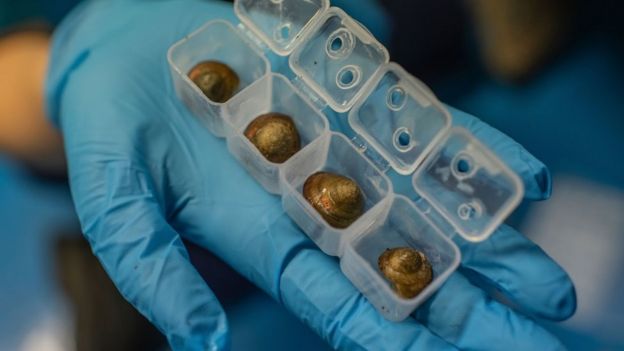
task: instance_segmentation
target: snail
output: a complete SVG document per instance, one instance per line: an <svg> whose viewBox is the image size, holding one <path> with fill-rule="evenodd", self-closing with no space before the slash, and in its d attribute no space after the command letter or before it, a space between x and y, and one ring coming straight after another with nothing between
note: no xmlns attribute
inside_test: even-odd
<svg viewBox="0 0 624 351"><path fill-rule="evenodd" d="M299 134L293 121L289 116L278 113L268 113L255 118L245 129L244 134L256 147L265 158L271 162L276 163L283 163L301 149Z"/></svg>
<svg viewBox="0 0 624 351"><path fill-rule="evenodd" d="M308 177L303 186L303 194L305 198L331 226L342 229L347 227L363 214L364 210L364 199L360 188L356 182L349 178L341 175L327 172L318 172Z"/></svg>
<svg viewBox="0 0 624 351"><path fill-rule="evenodd" d="M378 264L379 268L383 274L392 284L393 289L400 297L408 299L417 296L432 280L433 274L431 264L423 252L407 247L397 247L399 248L387 249L378 257Z"/></svg>
<svg viewBox="0 0 624 351"><path fill-rule="evenodd" d="M189 72L188 76L210 100L219 103L223 103L230 99L238 88L240 80L237 74L228 66L222 62L214 61L203 61L194 66Z"/></svg>

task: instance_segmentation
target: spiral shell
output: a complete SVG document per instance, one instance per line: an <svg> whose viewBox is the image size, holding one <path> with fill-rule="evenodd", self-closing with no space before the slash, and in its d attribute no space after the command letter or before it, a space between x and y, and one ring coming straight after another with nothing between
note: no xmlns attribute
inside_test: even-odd
<svg viewBox="0 0 624 351"><path fill-rule="evenodd" d="M234 94L238 88L240 80L236 72L224 63L216 61L203 61L194 66L189 72L188 76L200 89L206 97L215 102L222 103L230 99Z"/></svg>
<svg viewBox="0 0 624 351"><path fill-rule="evenodd" d="M346 228L364 213L364 199L360 188L356 182L349 178L341 175L327 172L317 172L309 177L304 184L303 190L303 194L306 199L330 225L336 228Z"/></svg>
<svg viewBox="0 0 624 351"><path fill-rule="evenodd" d="M431 265L425 254L417 250L407 247L397 247L399 248L387 249L379 256L378 263L379 268L384 275L392 284L394 290L400 297L408 299L417 296L432 280L433 274Z"/></svg>
<svg viewBox="0 0 624 351"><path fill-rule="evenodd" d="M248 125L244 133L247 138L253 143L264 157L268 160L275 163L283 163L301 149L299 134L293 121L289 116L278 113L267 113L256 118Z"/></svg>

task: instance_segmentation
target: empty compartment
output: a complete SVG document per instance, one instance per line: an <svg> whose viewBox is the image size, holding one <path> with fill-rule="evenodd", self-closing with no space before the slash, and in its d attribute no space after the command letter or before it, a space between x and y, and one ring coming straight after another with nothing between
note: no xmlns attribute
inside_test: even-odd
<svg viewBox="0 0 624 351"><path fill-rule="evenodd" d="M352 241L345 246L344 254L341 258L341 268L345 274L385 318L394 321L400 321L406 318L415 309L438 289L459 264L460 258L460 253L456 245L443 233L434 226L426 215L422 213L404 196L395 196L386 218L382 219L366 231L355 236ZM416 296L408 299L401 297L393 290L392 285L381 272L378 265L379 256L389 249L398 247L411 247L424 253L431 264L433 273L433 279L429 285Z"/></svg>
<svg viewBox="0 0 624 351"><path fill-rule="evenodd" d="M225 110L225 116L227 123L231 125L231 132L227 136L227 143L230 151L245 167L252 176L268 191L275 194L280 193L279 180L279 169L285 166L285 162L273 163L263 156L258 149L244 134L250 123L259 116L269 113L277 113L289 116L293 121L298 132L302 150L317 140L324 134L329 132L327 120L320 111L313 106L285 77L278 74L270 74L253 84L247 89L229 101Z"/></svg>
<svg viewBox="0 0 624 351"><path fill-rule="evenodd" d="M373 223L387 211L387 200L392 190L392 186L386 175L382 173L365 157L352 144L347 138L340 134L331 132L327 134L320 140L291 158L282 169L281 180L283 207L288 214L302 229L325 253L335 256L341 255L343 245L350 240L349 237L362 231ZM344 230L330 226L325 220L304 197L302 193L304 184L308 177L319 171L327 171L351 178L358 184L362 192L364 200L364 214Z"/></svg>
<svg viewBox="0 0 624 351"><path fill-rule="evenodd" d="M228 22L220 20L215 20L207 23L199 29L172 46L168 53L168 59L176 92L178 96L195 116L201 119L210 131L214 134L221 137L225 136L224 126L221 114L224 103L215 102L208 99L194 83L187 76L190 70L197 64L203 61L210 60L222 62L234 70L238 76L240 81L237 92L242 90L266 74L270 71L269 62L261 53Z"/></svg>

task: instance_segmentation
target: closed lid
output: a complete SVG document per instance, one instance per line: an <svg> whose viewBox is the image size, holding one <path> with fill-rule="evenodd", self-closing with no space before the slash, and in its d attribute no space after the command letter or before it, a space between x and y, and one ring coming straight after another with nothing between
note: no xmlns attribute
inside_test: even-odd
<svg viewBox="0 0 624 351"><path fill-rule="evenodd" d="M387 63L389 59L389 54L383 45L377 41L371 33L359 23L339 9L333 7L323 13L314 22L311 29L305 35L304 42L296 47L289 60L291 68L300 79L325 101L334 110L340 112L347 112L364 93L363 89L383 64Z"/></svg>
<svg viewBox="0 0 624 351"><path fill-rule="evenodd" d="M413 187L423 197L468 241L481 241L487 239L491 234L518 205L524 193L523 184L518 176L465 129L455 127L437 149L426 160L413 176Z"/></svg>
<svg viewBox="0 0 624 351"><path fill-rule="evenodd" d="M309 28L315 17L320 15L325 10L329 7L329 0L236 0L234 4L234 9L236 14L243 24L248 28L274 51L280 55L285 56L291 53L300 40L305 29Z"/></svg>
<svg viewBox="0 0 624 351"><path fill-rule="evenodd" d="M450 128L451 120L450 114L426 86L408 73L396 63L390 63L382 66L373 82L364 93L366 97L357 102L349 114L349 123L356 132L385 159L389 162L391 167L401 174L411 174L447 132Z"/></svg>

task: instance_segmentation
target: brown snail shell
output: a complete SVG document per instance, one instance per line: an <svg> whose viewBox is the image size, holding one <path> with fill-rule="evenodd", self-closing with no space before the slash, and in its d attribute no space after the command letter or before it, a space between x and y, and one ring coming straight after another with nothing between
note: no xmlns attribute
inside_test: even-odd
<svg viewBox="0 0 624 351"><path fill-rule="evenodd" d="M309 177L304 184L303 189L303 194L306 199L331 226L338 228L346 228L364 213L364 199L360 188L356 182L349 178L341 175L327 172L317 172Z"/></svg>
<svg viewBox="0 0 624 351"><path fill-rule="evenodd" d="M397 247L399 248L387 249L379 256L378 263L379 268L384 275L392 284L394 289L399 296L408 299L416 296L432 281L433 275L431 264L423 252L407 247Z"/></svg>
<svg viewBox="0 0 624 351"><path fill-rule="evenodd" d="M231 98L239 87L240 80L236 72L227 65L218 61L203 61L194 66L189 72L188 76L210 100L219 103L225 102Z"/></svg>
<svg viewBox="0 0 624 351"><path fill-rule="evenodd" d="M267 113L256 118L249 124L244 132L245 136L253 143L264 157L271 162L276 163L283 163L301 149L299 134L293 121L289 116L278 113Z"/></svg>

